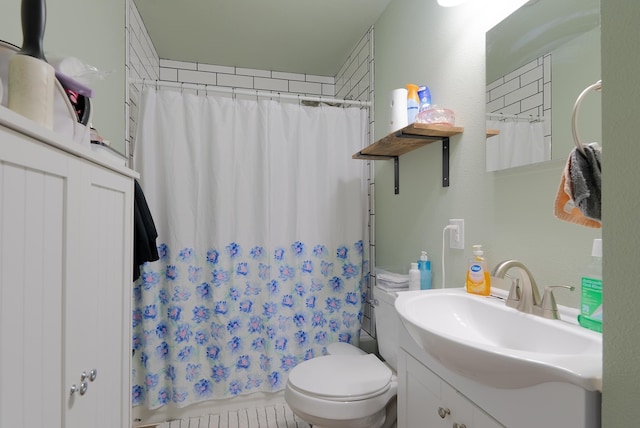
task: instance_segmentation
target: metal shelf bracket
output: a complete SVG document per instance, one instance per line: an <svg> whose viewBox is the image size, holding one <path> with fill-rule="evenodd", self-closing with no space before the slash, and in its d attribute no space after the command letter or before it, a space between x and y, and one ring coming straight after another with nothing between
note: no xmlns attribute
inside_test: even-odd
<svg viewBox="0 0 640 428"><path fill-rule="evenodd" d="M436 137L442 140L442 187L449 187L450 183L449 177L450 173L449 156L450 138L445 136L446 137ZM398 156L394 156L394 186L395 194L399 194L399 163ZM437 138L430 136L426 136L409 134L405 134L401 131L399 131L394 135L398 138L425 139L433 140Z"/></svg>
<svg viewBox="0 0 640 428"><path fill-rule="evenodd" d="M399 156L394 156L393 161L394 159L394 194L399 194Z"/></svg>
<svg viewBox="0 0 640 428"><path fill-rule="evenodd" d="M443 137L442 140L442 187L449 187L450 184L449 179L449 137Z"/></svg>

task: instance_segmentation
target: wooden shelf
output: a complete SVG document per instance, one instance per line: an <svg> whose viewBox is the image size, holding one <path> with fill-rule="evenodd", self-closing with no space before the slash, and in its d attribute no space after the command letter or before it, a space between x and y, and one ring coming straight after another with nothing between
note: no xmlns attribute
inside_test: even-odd
<svg viewBox="0 0 640 428"><path fill-rule="evenodd" d="M392 159L396 156L402 155L432 142L441 141L446 138L462 133L465 128L441 125L414 123L386 136L365 148L352 156L353 159Z"/></svg>
<svg viewBox="0 0 640 428"><path fill-rule="evenodd" d="M377 160L386 159L394 159L394 193L399 195L399 156L436 141L442 141L442 187L449 187L449 137L463 133L464 128L445 125L414 123L386 136L365 148L352 156L353 159Z"/></svg>
<svg viewBox="0 0 640 428"><path fill-rule="evenodd" d="M486 132L486 136L487 138L495 136L500 134L500 131L497 129L487 129Z"/></svg>

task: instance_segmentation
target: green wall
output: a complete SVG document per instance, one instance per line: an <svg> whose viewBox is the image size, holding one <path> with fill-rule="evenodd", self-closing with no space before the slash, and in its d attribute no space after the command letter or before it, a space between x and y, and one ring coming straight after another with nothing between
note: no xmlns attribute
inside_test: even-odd
<svg viewBox="0 0 640 428"><path fill-rule="evenodd" d="M441 8L435 1L413 0L393 0L375 26L375 134L377 139L387 133L390 91L407 83L426 84L431 90L433 103L452 109L456 115L456 125L464 127L464 134L451 139L450 168L450 188L441 187L442 143L434 143L400 157L400 195L393 194L393 165L391 161L376 161L376 263L380 266L406 266L417 258L421 250L426 250L431 258L435 285L441 286L443 229L451 218L463 218L465 222L465 250L445 250L446 287L463 286L467 260L471 255L471 244L483 244L491 266L504 259L513 258L520 260L530 268L539 285L579 284L580 270L590 257L592 240L600 235L600 231L557 220L553 215L553 206L561 174L569 148L561 159L538 165L489 173L485 172L485 32L516 8L495 2L481 7L478 1L454 8ZM579 293L560 292L556 293L558 303L578 307ZM570 123L553 123L554 129L563 126L570 130Z"/></svg>
<svg viewBox="0 0 640 428"><path fill-rule="evenodd" d="M456 112L457 125L465 128L464 134L451 141L451 188L440 187L441 144L435 143L400 157L400 195L393 195L393 164L389 161L376 161L376 264L386 266L405 265L414 260L422 249L427 250L433 261L434 285L440 286L442 230L450 218L465 218L466 250L446 250L447 286L462 286L471 244L485 244L491 266L504 258L517 258L529 266L540 285L578 284L580 268L589 257L592 239L600 236L600 232L557 220L553 215L553 203L564 161L560 159L539 165L492 173L484 172L484 33L518 6L502 1L486 2L470 1L466 5L448 9L440 8L435 1L411 0L393 0L375 27L375 94L375 133L377 139L387 133L390 91L407 83L430 85L434 102ZM602 22L602 100L603 178L604 312L603 426L609 428L638 425L640 418L640 328L640 296L638 252L640 199L637 189L640 180L640 147L635 124L640 116L640 57L637 53L640 42L640 3L601 0ZM578 293L558 293L558 303L578 306ZM571 124L554 123L554 128Z"/></svg>
<svg viewBox="0 0 640 428"><path fill-rule="evenodd" d="M609 143L603 153L603 216L606 224L603 231L604 277L604 390L603 419L605 427L611 428L640 425L640 312L637 307L640 300L640 270L638 244L640 233L638 214L640 210L640 199L638 189L640 182L640 146L638 142L637 123L640 116L640 78L638 72L640 65L638 50L640 43L640 2L601 0L602 24L603 116L603 139Z"/></svg>

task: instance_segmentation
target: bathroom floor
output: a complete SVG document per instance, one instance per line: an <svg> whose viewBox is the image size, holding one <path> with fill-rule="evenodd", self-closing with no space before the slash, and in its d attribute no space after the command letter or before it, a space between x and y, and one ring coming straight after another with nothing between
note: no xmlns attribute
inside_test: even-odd
<svg viewBox="0 0 640 428"><path fill-rule="evenodd" d="M193 417L186 419L169 421L158 425L157 428L309 428L310 426L295 416L286 403L277 404L264 407L244 409L231 411L224 413L207 415L195 418Z"/></svg>

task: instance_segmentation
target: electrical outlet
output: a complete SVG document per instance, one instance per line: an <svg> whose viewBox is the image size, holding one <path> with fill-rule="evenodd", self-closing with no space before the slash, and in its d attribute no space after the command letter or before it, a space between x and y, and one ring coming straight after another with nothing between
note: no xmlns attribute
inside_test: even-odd
<svg viewBox="0 0 640 428"><path fill-rule="evenodd" d="M449 224L458 228L456 229L450 229L450 249L464 249L464 219L450 219Z"/></svg>

